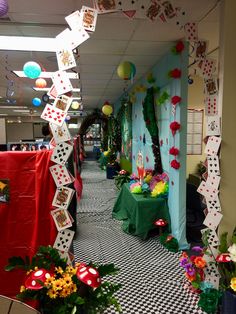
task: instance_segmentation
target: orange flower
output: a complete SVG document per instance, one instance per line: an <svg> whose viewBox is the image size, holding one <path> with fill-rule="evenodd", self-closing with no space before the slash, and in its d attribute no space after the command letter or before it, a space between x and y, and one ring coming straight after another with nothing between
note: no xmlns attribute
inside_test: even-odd
<svg viewBox="0 0 236 314"><path fill-rule="evenodd" d="M194 259L194 263L197 268L204 268L206 265L206 261L200 256L199 256Z"/></svg>
<svg viewBox="0 0 236 314"><path fill-rule="evenodd" d="M186 252L182 252L181 258L187 258L188 256Z"/></svg>
<svg viewBox="0 0 236 314"><path fill-rule="evenodd" d="M192 282L192 281L196 280L196 276L195 275L191 276L187 273L185 273L186 278L190 281Z"/></svg>

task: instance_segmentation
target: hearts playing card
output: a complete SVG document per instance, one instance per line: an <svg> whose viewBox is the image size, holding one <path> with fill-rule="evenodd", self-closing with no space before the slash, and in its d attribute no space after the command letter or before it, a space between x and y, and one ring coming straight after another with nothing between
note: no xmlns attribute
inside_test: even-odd
<svg viewBox="0 0 236 314"><path fill-rule="evenodd" d="M57 230L59 231L63 230L72 226L72 223L68 214L67 210L62 208L58 208L56 209L51 211L51 214L55 223Z"/></svg>
<svg viewBox="0 0 236 314"><path fill-rule="evenodd" d="M216 60L212 59L209 59L205 58L202 63L200 63L201 66L200 67L202 76L206 79L209 79L215 71L216 69Z"/></svg>
<svg viewBox="0 0 236 314"><path fill-rule="evenodd" d="M54 84L53 84L47 94L49 96L55 99L58 95L57 91Z"/></svg>
<svg viewBox="0 0 236 314"><path fill-rule="evenodd" d="M57 188L57 189L54 196L52 204L53 206L62 208L67 209L69 205L75 191L75 190L72 189L64 186L63 187Z"/></svg>
<svg viewBox="0 0 236 314"><path fill-rule="evenodd" d="M95 31L97 19L98 12L97 10L86 6L82 6L81 12L82 26L83 26L85 30L93 32Z"/></svg>
<svg viewBox="0 0 236 314"><path fill-rule="evenodd" d="M218 113L218 96L216 95L212 96L210 96L206 97L204 101L205 103L205 114L206 116L217 115Z"/></svg>
<svg viewBox="0 0 236 314"><path fill-rule="evenodd" d="M44 109L41 115L41 118L58 126L61 126L63 123L66 116L65 112L49 104L47 104Z"/></svg>
<svg viewBox="0 0 236 314"><path fill-rule="evenodd" d="M220 212L213 212L209 211L204 221L203 222L204 225L211 229L214 229L215 230L218 226L223 216Z"/></svg>
<svg viewBox="0 0 236 314"><path fill-rule="evenodd" d="M208 175L211 176L220 176L220 173L219 160L218 156L207 156L207 163Z"/></svg>
<svg viewBox="0 0 236 314"><path fill-rule="evenodd" d="M67 127L67 125L65 122L61 125L63 126L57 126L53 124L50 123L50 128L54 139L56 144L67 141L71 139L71 136L69 131Z"/></svg>
<svg viewBox="0 0 236 314"><path fill-rule="evenodd" d="M219 211L219 212L221 211L221 207L218 195L214 200L207 200L207 205L208 211L214 212L215 211Z"/></svg>
<svg viewBox="0 0 236 314"><path fill-rule="evenodd" d="M189 22L184 25L184 27L185 37L187 41L194 41L194 42L198 40L198 28L196 23Z"/></svg>
<svg viewBox="0 0 236 314"><path fill-rule="evenodd" d="M67 73L63 71L56 71L52 76L52 80L58 94L59 95L64 94L72 90L73 88L71 84L70 80Z"/></svg>
<svg viewBox="0 0 236 314"><path fill-rule="evenodd" d="M66 48L62 48L56 52L57 60L59 70L64 71L65 71L69 69L76 67L76 62L72 50Z"/></svg>
<svg viewBox="0 0 236 314"><path fill-rule="evenodd" d="M58 96L55 101L54 100L53 106L65 112L66 113L67 113L71 105L72 99L72 98L65 95L60 95L62 96Z"/></svg>
<svg viewBox="0 0 236 314"><path fill-rule="evenodd" d="M211 136L208 139L207 144L205 148L205 154L213 156L215 156L219 153L218 152L221 142L221 137Z"/></svg>
<svg viewBox="0 0 236 314"><path fill-rule="evenodd" d="M68 252L70 248L74 235L74 231L68 230L69 229L65 229L59 232L58 233L55 241L53 247L58 250L65 252Z"/></svg>
<svg viewBox="0 0 236 314"><path fill-rule="evenodd" d="M67 143L64 142L62 143L57 144L53 151L53 152L50 159L51 160L56 163L61 165L65 165L65 164L68 159L70 155L73 150L73 146Z"/></svg>
<svg viewBox="0 0 236 314"><path fill-rule="evenodd" d="M206 119L207 117L207 122L206 135L209 136L215 135L219 135L221 134L220 129L220 117L218 116L207 116Z"/></svg>
<svg viewBox="0 0 236 314"><path fill-rule="evenodd" d="M218 194L219 192L219 191L206 184L206 182L202 181L199 186L197 190L197 192L204 196L206 199L210 200L214 200Z"/></svg>
<svg viewBox="0 0 236 314"><path fill-rule="evenodd" d="M54 165L49 168L54 180L57 187L61 187L61 186L69 184L74 181L74 179L69 173L66 167L61 165Z"/></svg>

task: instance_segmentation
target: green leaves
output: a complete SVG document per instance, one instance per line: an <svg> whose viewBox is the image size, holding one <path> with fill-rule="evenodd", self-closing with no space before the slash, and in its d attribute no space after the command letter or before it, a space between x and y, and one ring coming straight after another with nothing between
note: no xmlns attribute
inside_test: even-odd
<svg viewBox="0 0 236 314"><path fill-rule="evenodd" d="M5 266L5 271L10 271L14 269L20 269L18 268L27 269L27 260L29 259L24 260L22 257L18 256L14 257L12 257L8 259L8 262L9 264Z"/></svg>
<svg viewBox="0 0 236 314"><path fill-rule="evenodd" d="M220 253L224 253L228 252L228 244L227 242L228 232L225 232L221 234L220 239L219 251Z"/></svg>

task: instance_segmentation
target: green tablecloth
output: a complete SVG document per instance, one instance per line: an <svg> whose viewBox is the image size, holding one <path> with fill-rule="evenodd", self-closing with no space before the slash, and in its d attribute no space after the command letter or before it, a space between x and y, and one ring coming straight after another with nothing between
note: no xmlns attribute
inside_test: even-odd
<svg viewBox="0 0 236 314"><path fill-rule="evenodd" d="M113 218L119 220L123 220L122 228L124 232L134 235L140 236L142 239L146 239L150 230L157 228L153 223L158 219L162 218L168 221L168 226L167 228L170 233L170 218L168 209L167 200L163 198L153 198L149 196L146 198L141 194L134 194L130 192L128 182L122 186L122 187L114 206L112 214Z"/></svg>

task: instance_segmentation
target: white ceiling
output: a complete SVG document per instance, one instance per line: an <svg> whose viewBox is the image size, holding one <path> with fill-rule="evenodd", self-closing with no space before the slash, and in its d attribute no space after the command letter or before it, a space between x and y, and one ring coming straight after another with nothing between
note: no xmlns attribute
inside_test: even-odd
<svg viewBox="0 0 236 314"><path fill-rule="evenodd" d="M123 91L124 83L116 74L116 69L120 62L125 60L133 62L136 67L136 73L135 80L137 80L151 68L158 60L164 54L172 47L174 42L184 37L184 33L175 22L165 23L158 21L152 22L147 19L137 17L131 20L119 13L98 15L96 30L87 41L79 47L78 70L80 74L80 80L73 80L71 84L75 87L81 86L84 109L89 110L101 107L105 100L114 102ZM81 9L82 5L92 6L93 1L65 0L8 0L9 8L7 19L0 19L0 35L47 37L54 37L64 30L67 26L64 18L73 11ZM6 92L9 79L13 81L14 87L14 95L8 99L17 101L15 105L25 106L38 111L33 114L38 117L44 107L37 108L33 107L31 102L34 97L40 97L45 93L33 91L34 80L26 78L19 78L12 74L11 70L21 70L26 62L32 60L40 63L46 71L58 71L55 53L2 51L0 53L0 97L0 106L9 105L6 101ZM214 7L218 0L174 0L175 7L181 7L185 12L185 20L199 22L199 38L210 40L208 51L214 51L211 56L217 58L217 48L219 44L219 6ZM0 116L5 113L11 116L17 115L12 110L0 109ZM51 80L48 78L48 86L51 86ZM29 119L29 114L25 114Z"/></svg>

